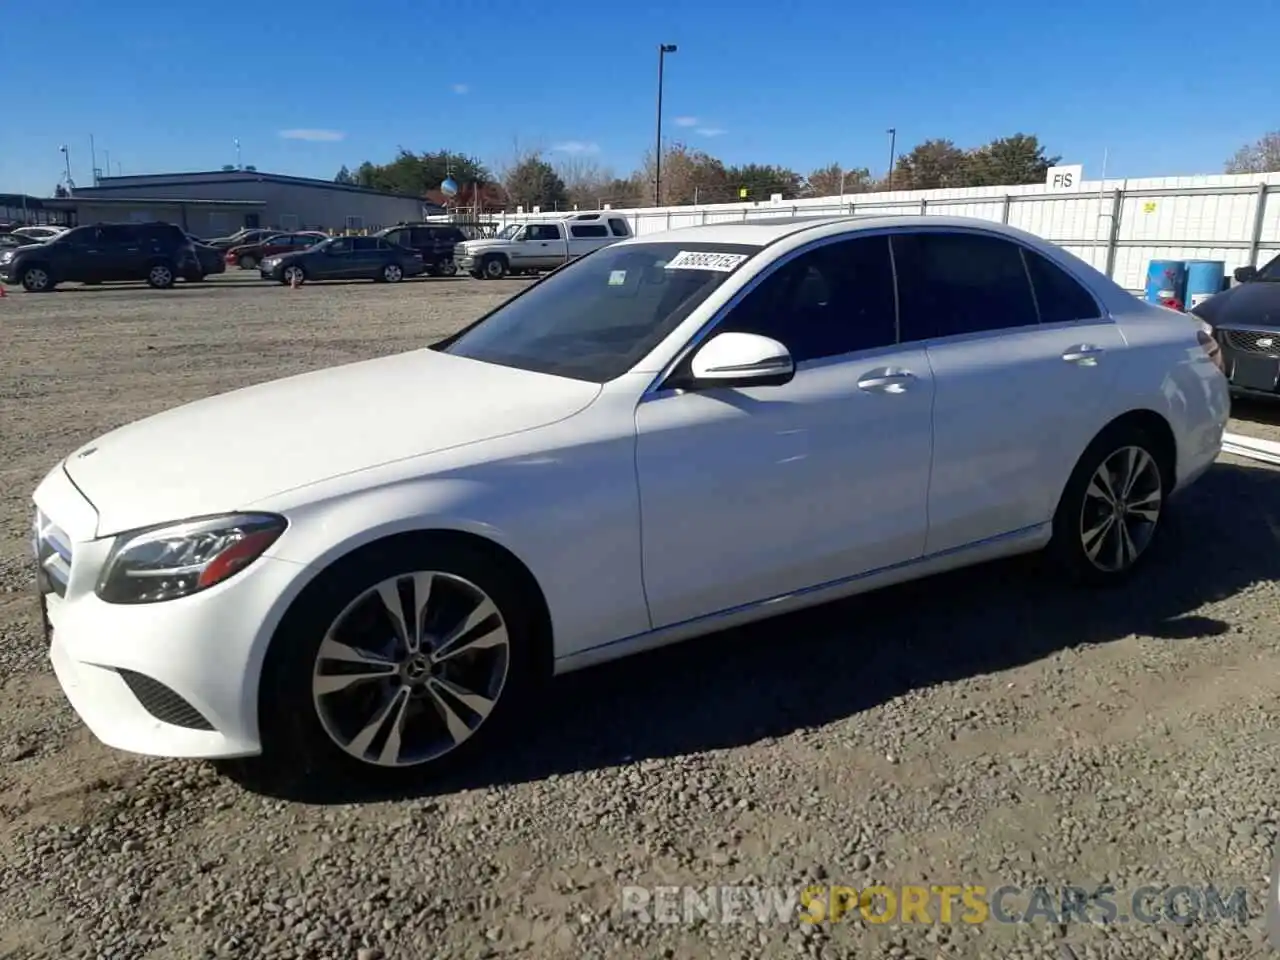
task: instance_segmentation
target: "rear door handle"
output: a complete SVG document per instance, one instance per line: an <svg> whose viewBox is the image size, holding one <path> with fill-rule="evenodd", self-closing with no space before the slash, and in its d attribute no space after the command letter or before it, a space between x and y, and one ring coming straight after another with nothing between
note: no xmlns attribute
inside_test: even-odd
<svg viewBox="0 0 1280 960"><path fill-rule="evenodd" d="M858 388L865 391L894 392L901 392L911 385L917 378L914 374L909 371L891 368L870 371L857 381Z"/></svg>
<svg viewBox="0 0 1280 960"><path fill-rule="evenodd" d="M1092 365L1096 363L1097 357L1104 353L1103 348L1090 344L1079 344L1068 349L1062 356L1062 361L1086 365Z"/></svg>

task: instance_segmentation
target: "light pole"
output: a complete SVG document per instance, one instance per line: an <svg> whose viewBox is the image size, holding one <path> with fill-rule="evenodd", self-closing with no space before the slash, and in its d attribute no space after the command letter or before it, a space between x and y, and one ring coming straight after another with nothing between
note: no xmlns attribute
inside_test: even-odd
<svg viewBox="0 0 1280 960"><path fill-rule="evenodd" d="M894 165L896 158L896 128L889 128L886 132L890 135L891 139L890 152L890 156L888 172L888 188L892 192L893 184L893 179Z"/></svg>
<svg viewBox="0 0 1280 960"><path fill-rule="evenodd" d="M236 170L242 170L241 157L241 145L240 141L237 137L234 142L236 153Z"/></svg>
<svg viewBox="0 0 1280 960"><path fill-rule="evenodd" d="M59 148L64 157L65 173L65 177L68 188L72 185L69 155L69 150L67 145L61 145Z"/></svg>
<svg viewBox="0 0 1280 960"><path fill-rule="evenodd" d="M655 162L655 206L661 206L661 195L660 191L661 177L662 143L662 109L664 66L665 54L677 52L676 44L659 44L658 84L657 99L657 124Z"/></svg>

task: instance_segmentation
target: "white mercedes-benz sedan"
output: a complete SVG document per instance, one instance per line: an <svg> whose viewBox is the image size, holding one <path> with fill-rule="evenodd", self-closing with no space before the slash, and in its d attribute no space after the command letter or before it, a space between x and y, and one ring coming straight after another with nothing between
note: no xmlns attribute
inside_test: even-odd
<svg viewBox="0 0 1280 960"><path fill-rule="evenodd" d="M1046 549L1067 578L1100 584L1122 581L1150 552L1171 498L1206 472L1220 452L1229 407L1227 383L1210 354L1212 338L1194 318L1141 302L1074 256L1032 235L993 223L941 217L778 219L697 227L621 241L557 270L455 335L420 350L282 379L202 400L112 431L58 463L34 493L38 583L53 667L71 704L98 738L116 748L165 757L258 758L249 765L298 774L405 774L454 762L479 750L552 675L774 614L997 557Z"/></svg>

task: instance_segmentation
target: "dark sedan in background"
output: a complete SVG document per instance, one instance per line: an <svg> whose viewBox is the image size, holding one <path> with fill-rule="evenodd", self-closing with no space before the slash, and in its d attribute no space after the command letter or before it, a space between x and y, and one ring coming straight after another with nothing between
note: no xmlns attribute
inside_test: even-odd
<svg viewBox="0 0 1280 960"><path fill-rule="evenodd" d="M1191 313L1212 326L1222 351L1224 366L1233 395L1280 399L1280 255L1261 268L1241 267L1235 271L1235 285L1192 308Z"/></svg>
<svg viewBox="0 0 1280 960"><path fill-rule="evenodd" d="M423 258L415 252L378 237L360 236L328 239L302 251L268 257L260 263L260 277L291 285L312 281L365 279L380 282L399 282L402 278L420 276L425 270Z"/></svg>

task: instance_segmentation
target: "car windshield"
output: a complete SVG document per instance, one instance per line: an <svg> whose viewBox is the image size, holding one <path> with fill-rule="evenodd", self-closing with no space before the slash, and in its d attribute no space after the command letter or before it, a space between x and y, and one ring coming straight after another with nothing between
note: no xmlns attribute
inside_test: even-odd
<svg viewBox="0 0 1280 960"><path fill-rule="evenodd" d="M684 242L625 243L607 247L569 264L495 310L470 329L440 345L442 352L481 361L602 384L627 372L664 339L760 247L749 245Z"/></svg>
<svg viewBox="0 0 1280 960"><path fill-rule="evenodd" d="M1280 282L1280 256L1277 256L1259 271L1257 277L1258 280L1271 282Z"/></svg>

